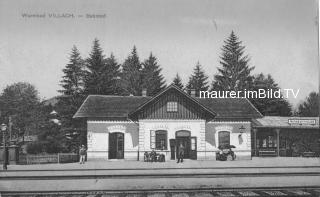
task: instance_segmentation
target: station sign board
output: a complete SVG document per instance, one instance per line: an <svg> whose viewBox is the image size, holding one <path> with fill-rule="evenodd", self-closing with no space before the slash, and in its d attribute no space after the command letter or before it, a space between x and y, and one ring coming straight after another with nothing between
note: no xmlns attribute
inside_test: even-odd
<svg viewBox="0 0 320 197"><path fill-rule="evenodd" d="M316 119L288 119L288 123L291 125L315 125L316 123Z"/></svg>

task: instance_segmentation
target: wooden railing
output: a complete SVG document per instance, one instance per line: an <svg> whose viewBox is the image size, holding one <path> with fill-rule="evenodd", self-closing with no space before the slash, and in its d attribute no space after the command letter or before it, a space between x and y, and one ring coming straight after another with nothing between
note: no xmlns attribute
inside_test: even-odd
<svg viewBox="0 0 320 197"><path fill-rule="evenodd" d="M35 155L25 154L19 155L19 164L35 164L54 163L69 163L78 162L79 157L78 154L70 153L59 153L57 154L49 154Z"/></svg>

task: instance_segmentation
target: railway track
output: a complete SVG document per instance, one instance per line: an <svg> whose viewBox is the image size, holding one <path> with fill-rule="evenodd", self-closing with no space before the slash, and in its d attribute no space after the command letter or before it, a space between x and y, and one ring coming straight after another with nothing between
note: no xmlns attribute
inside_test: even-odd
<svg viewBox="0 0 320 197"><path fill-rule="evenodd" d="M101 190L91 191L53 191L39 192L35 191L25 192L7 192L1 193L1 196L40 196L55 197L59 196L72 197L80 196L85 197L241 197L245 196L266 197L275 196L273 197L296 196L301 196L316 197L320 196L320 187L289 187L269 188L266 187L262 188L244 188L246 189L233 188L215 189L217 188L207 189L191 189L189 188L181 190L181 189L144 190L134 190L112 191L105 191Z"/></svg>
<svg viewBox="0 0 320 197"><path fill-rule="evenodd" d="M282 167L254 168L188 168L169 168L125 169L93 169L51 170L18 170L0 171L0 180L50 180L81 179L94 179L125 178L142 178L146 179L159 178L209 178L234 177L264 177L287 176L320 176L320 166L314 167L292 167L286 168Z"/></svg>
<svg viewBox="0 0 320 197"><path fill-rule="evenodd" d="M200 197L243 196L320 196L320 166L314 167L290 167L254 168L179 168L165 169L161 168L157 169L78 169L68 170L18 170L0 171L0 191L2 196L64 196L69 197L73 196L108 197Z"/></svg>
<svg viewBox="0 0 320 197"><path fill-rule="evenodd" d="M170 174L129 174L107 175L100 174L80 175L82 174L76 175L64 175L36 176L38 175L30 176L10 176L0 177L0 180L56 180L89 179L109 179L113 178L122 179L134 178L149 179L159 178L163 179L170 178L215 178L238 177L287 177L291 176L295 177L300 176L320 176L320 172L303 172L287 173L282 173L192 173L176 174L172 173Z"/></svg>

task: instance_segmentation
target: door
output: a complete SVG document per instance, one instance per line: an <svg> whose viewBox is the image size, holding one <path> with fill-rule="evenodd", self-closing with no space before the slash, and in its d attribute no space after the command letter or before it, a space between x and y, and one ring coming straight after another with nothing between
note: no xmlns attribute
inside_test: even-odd
<svg viewBox="0 0 320 197"><path fill-rule="evenodd" d="M181 144L183 145L184 149L184 158L189 159L190 157L190 137L176 137L176 152L178 155L178 148L180 145Z"/></svg>
<svg viewBox="0 0 320 197"><path fill-rule="evenodd" d="M170 139L170 148L171 156L171 160L175 160L175 146L176 148L175 143L175 139Z"/></svg>
<svg viewBox="0 0 320 197"><path fill-rule="evenodd" d="M124 134L122 133L110 133L109 136L109 159L123 159L124 157Z"/></svg>
<svg viewBox="0 0 320 197"><path fill-rule="evenodd" d="M176 132L176 144L175 142L176 148L176 155L178 159L178 147L182 144L184 148L184 158L185 158L189 159L190 157L191 140L190 136L191 134L191 132L186 130L180 130Z"/></svg>
<svg viewBox="0 0 320 197"><path fill-rule="evenodd" d="M191 137L191 142L190 155L190 159L196 160L197 158L197 138L195 137Z"/></svg>

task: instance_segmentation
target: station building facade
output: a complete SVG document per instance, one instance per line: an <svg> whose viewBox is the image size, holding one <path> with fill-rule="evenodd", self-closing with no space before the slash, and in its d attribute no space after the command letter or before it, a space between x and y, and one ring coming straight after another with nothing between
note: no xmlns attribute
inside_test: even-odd
<svg viewBox="0 0 320 197"><path fill-rule="evenodd" d="M132 160L143 159L144 153L154 150L158 153L164 153L167 160L176 158L176 147L182 143L185 148L185 158L189 159L206 160L215 160L215 155L219 145L231 144L235 146L234 150L237 155L237 159L250 159L252 152L252 138L251 134L253 120L263 117L260 113L247 99L241 98L221 98L211 99L197 98L186 93L174 85L171 85L154 97L142 96L125 96L89 95L73 117L76 118L87 118L87 149L88 159L94 158L107 159L119 159Z"/></svg>

